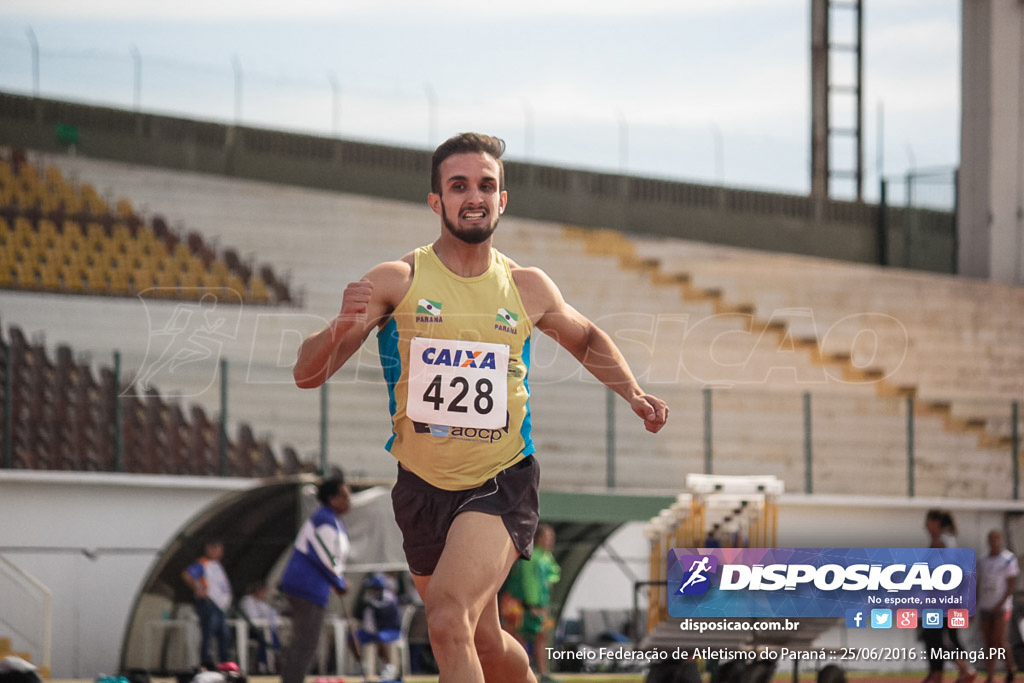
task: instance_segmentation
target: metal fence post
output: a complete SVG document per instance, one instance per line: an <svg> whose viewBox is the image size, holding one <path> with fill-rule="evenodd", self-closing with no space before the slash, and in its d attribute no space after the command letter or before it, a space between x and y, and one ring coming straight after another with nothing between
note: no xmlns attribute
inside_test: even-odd
<svg viewBox="0 0 1024 683"><path fill-rule="evenodd" d="M1019 499L1020 469L1020 465L1019 461L1020 453L1019 416L1019 402L1015 400L1011 402L1011 448L1013 483L1013 500Z"/></svg>
<svg viewBox="0 0 1024 683"><path fill-rule="evenodd" d="M914 418L914 410L915 402L913 396L908 396L906 404L907 406L907 463L908 497L915 497L915 479L914 481L915 467L914 432L915 431Z"/></svg>
<svg viewBox="0 0 1024 683"><path fill-rule="evenodd" d="M228 457L227 450L227 422L228 400L228 366L227 359L223 358L220 361L220 376L221 380L220 393L220 400L221 404L220 419L219 458L220 464L220 476L227 476Z"/></svg>
<svg viewBox="0 0 1024 683"><path fill-rule="evenodd" d="M804 392L803 397L804 429L804 447L805 469L805 493L809 494L813 493L813 455L812 432L812 421L811 396L810 392Z"/></svg>
<svg viewBox="0 0 1024 683"><path fill-rule="evenodd" d="M704 463L704 474L713 474L713 448L712 425L712 391L710 387L703 388L704 406L704 444L705 448Z"/></svg>
<svg viewBox="0 0 1024 683"><path fill-rule="evenodd" d="M329 404L328 389L328 382L325 381L321 386L320 397L320 470L321 476L326 476L327 472L328 452L328 440L329 436L328 427L328 408Z"/></svg>
<svg viewBox="0 0 1024 683"><path fill-rule="evenodd" d="M616 394L610 389L606 389L606 486L609 490L615 488L616 482L615 462L616 448L615 415L615 404Z"/></svg>
<svg viewBox="0 0 1024 683"><path fill-rule="evenodd" d="M123 471L123 420L120 397L121 357L120 352L115 350L113 360L114 364L112 389L113 395L109 398L112 402L113 412L113 471L118 472Z"/></svg>
<svg viewBox="0 0 1024 683"><path fill-rule="evenodd" d="M889 249L888 236L889 232L888 223L888 206L887 197L888 183L886 179L882 178L880 182L878 206L878 214L876 226L877 253L878 265L886 267L889 263Z"/></svg>
<svg viewBox="0 0 1024 683"><path fill-rule="evenodd" d="M3 451L3 468L10 469L13 465L13 377L14 373L12 368L13 356L12 346L9 342L5 347L4 353L5 359L5 372L3 418L4 422Z"/></svg>

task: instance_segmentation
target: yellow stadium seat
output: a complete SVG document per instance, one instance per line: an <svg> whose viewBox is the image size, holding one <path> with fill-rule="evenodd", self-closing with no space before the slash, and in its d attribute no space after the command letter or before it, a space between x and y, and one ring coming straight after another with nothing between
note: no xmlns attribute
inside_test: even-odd
<svg viewBox="0 0 1024 683"><path fill-rule="evenodd" d="M122 269L113 269L109 271L109 282L110 292L117 295L126 295L132 292L132 287L129 280L129 271Z"/></svg>
<svg viewBox="0 0 1024 683"><path fill-rule="evenodd" d="M227 282L227 275L221 275L211 270L203 272L202 280L204 287L213 290L218 290L225 286Z"/></svg>
<svg viewBox="0 0 1024 683"><path fill-rule="evenodd" d="M172 258L178 261L188 260L191 256L191 252L186 244L182 242L178 242L174 247L172 254Z"/></svg>
<svg viewBox="0 0 1024 683"><path fill-rule="evenodd" d="M251 300L256 303L265 303L269 302L269 291L263 279L257 275L253 275L249 282L249 295Z"/></svg>
<svg viewBox="0 0 1024 683"><path fill-rule="evenodd" d="M119 218L128 218L134 214L134 211L131 202L127 199L122 198L117 201L116 208L116 213Z"/></svg>
<svg viewBox="0 0 1024 683"><path fill-rule="evenodd" d="M66 188L62 195L63 205L65 212L72 215L76 215L82 213L84 207L84 203L80 197L70 188Z"/></svg>
<svg viewBox="0 0 1024 683"><path fill-rule="evenodd" d="M59 267L51 262L41 266L38 272L41 286L45 289L55 291L61 289Z"/></svg>
<svg viewBox="0 0 1024 683"><path fill-rule="evenodd" d="M143 225L138 228L135 237L136 240L143 244L151 244L157 241L155 234L152 229L152 228L147 225Z"/></svg>
<svg viewBox="0 0 1024 683"><path fill-rule="evenodd" d="M52 230L42 230L42 223L47 222L52 226L52 222L44 220L40 222L40 229L37 239L37 244L39 248L49 251L57 251L63 247L63 239L56 231L54 227Z"/></svg>
<svg viewBox="0 0 1024 683"><path fill-rule="evenodd" d="M59 188L65 185L64 179L60 168L56 166L51 165L44 168L44 180L46 184L52 187Z"/></svg>
<svg viewBox="0 0 1024 683"><path fill-rule="evenodd" d="M75 264L65 264L59 268L59 276L64 290L71 292L82 292L85 288L83 268Z"/></svg>
<svg viewBox="0 0 1024 683"><path fill-rule="evenodd" d="M15 234L19 235L34 234L35 231L30 220L23 216L17 216L14 221L13 230Z"/></svg>
<svg viewBox="0 0 1024 683"><path fill-rule="evenodd" d="M92 244L100 243L107 240L107 235L102 225L98 223L92 222L86 226L86 233L87 241Z"/></svg>
<svg viewBox="0 0 1024 683"><path fill-rule="evenodd" d="M166 270L156 272L156 286L163 288L177 288L178 284L178 274L172 271Z"/></svg>
<svg viewBox="0 0 1024 683"><path fill-rule="evenodd" d="M217 260L211 263L209 270L215 276L222 280L224 280L232 273L224 261Z"/></svg>
<svg viewBox="0 0 1024 683"><path fill-rule="evenodd" d="M107 273L105 269L97 265L86 269L85 273L86 285L87 290L94 293L107 293L108 285Z"/></svg>
<svg viewBox="0 0 1024 683"><path fill-rule="evenodd" d="M18 206L22 209L29 209L37 206L40 199L40 194L36 188L21 186L16 188L15 199Z"/></svg>
<svg viewBox="0 0 1024 683"><path fill-rule="evenodd" d="M35 179L38 183L38 173L34 165L30 162L26 160L21 165L17 177L20 179Z"/></svg>
<svg viewBox="0 0 1024 683"><path fill-rule="evenodd" d="M64 234L59 247L71 258L81 259L85 251L85 243L80 237Z"/></svg>
<svg viewBox="0 0 1024 683"><path fill-rule="evenodd" d="M84 235L80 223L73 220L65 220L62 227L62 231L66 238L72 237L78 240L84 240Z"/></svg>
<svg viewBox="0 0 1024 683"><path fill-rule="evenodd" d="M17 288L30 289L36 286L34 270L34 265L25 261L20 261L13 264L12 268L14 283Z"/></svg>
<svg viewBox="0 0 1024 683"><path fill-rule="evenodd" d="M127 224L119 222L113 225L112 230L112 238L116 241L124 242L126 243L132 241L132 236L131 231Z"/></svg>
<svg viewBox="0 0 1024 683"><path fill-rule="evenodd" d="M168 251L166 245L160 241L155 241L148 245L144 246L144 251L159 261L163 262L169 259Z"/></svg>
<svg viewBox="0 0 1024 683"><path fill-rule="evenodd" d="M40 245L35 246L37 247L25 251L23 258L29 262L34 264L45 265L54 261L56 257L55 252Z"/></svg>
<svg viewBox="0 0 1024 683"><path fill-rule="evenodd" d="M244 281L237 275L232 273L227 279L222 290L225 296L230 297L234 299L241 300L245 299L247 289Z"/></svg>
<svg viewBox="0 0 1024 683"><path fill-rule="evenodd" d="M147 290L157 286L156 272L150 268L139 268L128 271L128 281L133 291L138 292Z"/></svg>
<svg viewBox="0 0 1024 683"><path fill-rule="evenodd" d="M39 204L41 212L46 215L53 213L61 209L63 205L63 200L62 196L47 189L43 189L39 194Z"/></svg>
<svg viewBox="0 0 1024 683"><path fill-rule="evenodd" d="M43 218L38 222L38 232L45 237L56 237L58 234L57 225L51 220Z"/></svg>
<svg viewBox="0 0 1024 683"><path fill-rule="evenodd" d="M95 186L90 183L83 183L80 187L80 195L83 201L85 210L94 215L98 215L108 213L108 206L106 201L97 193Z"/></svg>

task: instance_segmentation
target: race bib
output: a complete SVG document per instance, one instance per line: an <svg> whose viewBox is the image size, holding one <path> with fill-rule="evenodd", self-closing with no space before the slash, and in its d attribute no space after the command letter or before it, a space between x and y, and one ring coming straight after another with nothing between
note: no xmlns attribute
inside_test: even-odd
<svg viewBox="0 0 1024 683"><path fill-rule="evenodd" d="M505 427L507 408L507 378L509 359L509 347L503 344L423 338L418 337L411 340L407 414L413 421L447 426L497 429Z"/></svg>

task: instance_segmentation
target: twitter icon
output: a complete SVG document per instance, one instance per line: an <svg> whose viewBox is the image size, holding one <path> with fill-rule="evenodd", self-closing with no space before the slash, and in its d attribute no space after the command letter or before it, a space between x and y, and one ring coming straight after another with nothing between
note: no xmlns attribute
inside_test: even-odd
<svg viewBox="0 0 1024 683"><path fill-rule="evenodd" d="M878 629L888 629L892 628L892 611L889 609L871 609L871 627Z"/></svg>

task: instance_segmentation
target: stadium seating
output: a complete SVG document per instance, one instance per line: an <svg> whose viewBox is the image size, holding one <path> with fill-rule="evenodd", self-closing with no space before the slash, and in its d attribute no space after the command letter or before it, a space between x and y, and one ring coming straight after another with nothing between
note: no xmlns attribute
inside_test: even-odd
<svg viewBox="0 0 1024 683"><path fill-rule="evenodd" d="M1008 499L1014 496L1009 447L1010 405L1024 384L1020 345L1024 303L1019 289L949 277L665 239L641 238L514 218L514 194L495 244L523 265L538 265L558 281L568 301L611 333L647 388L671 403L673 419L661 434L650 437L621 401L614 400L553 342L540 335L534 344L531 383L535 438L547 488L602 488L611 480L622 489L677 490L690 472L775 474L792 492L848 493ZM57 156L48 161L66 177L89 178L187 225L204 227L205 244L235 244L223 264L247 264L273 297L281 277L238 254L273 253L276 267L301 286L304 308L270 312L260 307L232 307L202 346L182 346L175 316L202 317L200 303L146 298L112 309L74 304L80 297L52 297L41 311L41 294L23 292L6 304L5 317L98 356L120 349L129 381L150 372L165 396L185 396L192 402L177 461L205 474L217 474L219 426L204 417L219 410L217 358L229 361L230 429L250 463L266 457L237 424L256 426L286 472L299 470L320 451L320 393L295 389L289 367L300 338L317 329L337 310L344 285L375 265L434 238L437 219L425 206ZM381 450L390 428L373 339L327 386L329 458L356 476L393 479L394 461ZM193 272L191 263L208 265L204 277L226 276L194 237L154 217L148 226L139 225L135 238L150 251L166 250L150 274L154 281ZM210 358L162 365L161 344L169 340L193 354L210 353ZM913 450L913 482L907 468Z"/></svg>
<svg viewBox="0 0 1024 683"><path fill-rule="evenodd" d="M293 302L288 283L276 276L270 264L263 264L258 274L231 248L219 253L197 230L189 230L183 241L160 217L153 217L153 228L145 225L129 200L121 197L113 205L101 196L92 182L69 183L60 168L50 165L40 170L26 161L16 172L10 162L0 161L0 246L4 246L0 263L0 288L99 295L134 296L156 287L164 298L199 299L207 292L231 292L249 304L281 304Z"/></svg>
<svg viewBox="0 0 1024 683"><path fill-rule="evenodd" d="M210 421L200 406L191 406L191 421L186 417L179 401L168 401L152 386L141 394L124 392L125 387L116 383L112 368L101 368L101 382L95 380L89 363L75 361L69 345L59 345L53 360L42 342L31 342L17 325L10 325L5 336L0 333L0 380L5 391L9 373L13 412L11 422L12 467L16 469L45 469L87 471L120 471L129 473L266 477L283 473L277 457L265 439L257 439L247 422L238 424L238 438L228 441L223 469L220 460L220 426ZM292 473L315 470L311 463L302 463L291 450L288 465ZM121 431L117 432L117 413L121 416ZM121 462L114 461L120 452Z"/></svg>

